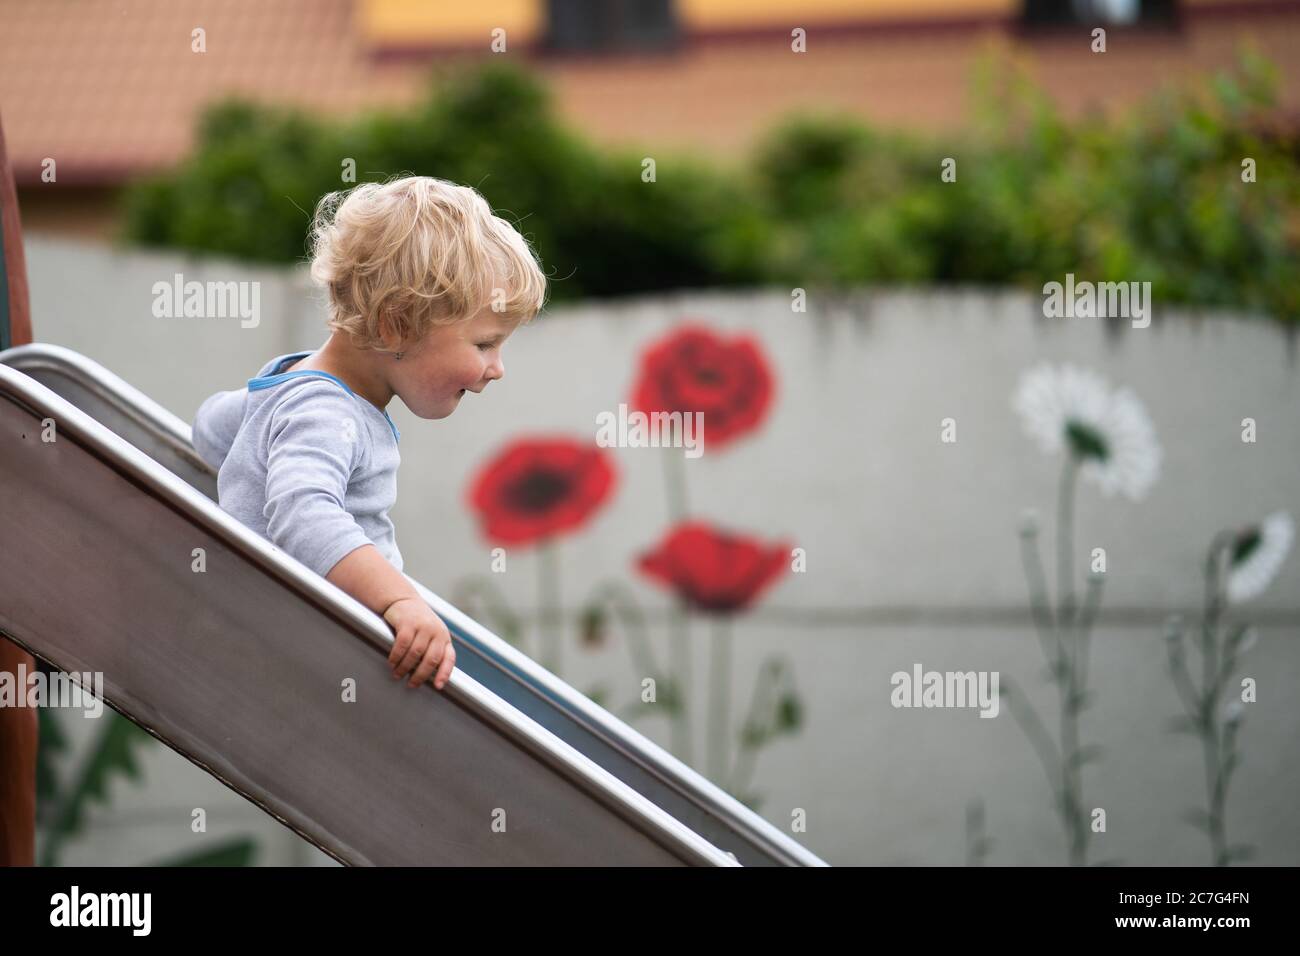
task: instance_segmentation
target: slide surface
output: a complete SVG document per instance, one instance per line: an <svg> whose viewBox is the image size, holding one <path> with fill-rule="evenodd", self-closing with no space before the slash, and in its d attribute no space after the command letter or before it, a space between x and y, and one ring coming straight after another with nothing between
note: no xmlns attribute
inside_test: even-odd
<svg viewBox="0 0 1300 956"><path fill-rule="evenodd" d="M826 865L798 843L426 588L415 586L452 629L458 667L444 692L395 685L385 663L392 634L379 617L217 508L215 473L192 449L188 426L107 370L75 352L46 344L0 351L0 632L65 672L102 672L106 702L338 860L356 865Z"/></svg>

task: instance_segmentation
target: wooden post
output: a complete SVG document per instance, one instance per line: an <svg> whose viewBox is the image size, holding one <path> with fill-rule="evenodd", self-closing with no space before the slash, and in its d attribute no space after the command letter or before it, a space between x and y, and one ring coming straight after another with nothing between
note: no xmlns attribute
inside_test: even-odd
<svg viewBox="0 0 1300 956"><path fill-rule="evenodd" d="M0 707L0 866L34 866L35 790L38 714L34 707ZM32 342L27 279L15 184L0 121L0 349ZM20 665L25 665L25 672L30 675L36 670L33 658L10 641L0 637L0 671L12 674L16 683ZM25 696L26 688L17 691Z"/></svg>

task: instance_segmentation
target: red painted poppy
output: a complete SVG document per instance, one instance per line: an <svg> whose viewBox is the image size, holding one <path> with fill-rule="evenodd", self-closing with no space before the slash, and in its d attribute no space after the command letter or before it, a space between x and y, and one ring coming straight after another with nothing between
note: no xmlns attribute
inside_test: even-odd
<svg viewBox="0 0 1300 956"><path fill-rule="evenodd" d="M482 531L489 540L510 544L527 544L547 536L572 531L583 525L609 496L615 486L616 474L608 455L597 446L566 438L550 439L516 440L479 472L472 483L468 496L471 506L479 513Z"/></svg>
<svg viewBox="0 0 1300 956"><path fill-rule="evenodd" d="M640 375L631 400L634 409L650 414L656 412L703 413L706 447L720 447L758 427L772 402L774 388L773 376L757 342L746 336L725 340L704 326L686 324L642 353Z"/></svg>
<svg viewBox="0 0 1300 956"><path fill-rule="evenodd" d="M686 522L675 527L655 550L639 556L638 567L642 572L667 584L696 609L717 612L735 612L746 608L788 568L791 545L782 541L768 547L755 539L718 530L699 522Z"/></svg>

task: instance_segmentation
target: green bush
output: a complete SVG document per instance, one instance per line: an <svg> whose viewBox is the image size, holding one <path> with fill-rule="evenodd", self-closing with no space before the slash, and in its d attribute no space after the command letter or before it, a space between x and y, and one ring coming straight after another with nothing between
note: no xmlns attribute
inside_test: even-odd
<svg viewBox="0 0 1300 956"><path fill-rule="evenodd" d="M985 78L978 94L977 123L957 141L939 141L880 135L843 121L800 121L777 131L760 149L755 171L764 209L779 225L769 261L774 276L787 283L867 281L1009 283L1038 287L1071 271L1082 281L1149 281L1158 301L1249 308L1293 322L1300 311L1300 192L1295 141L1263 134L1273 102L1273 79L1267 65L1247 57L1234 72L1212 78L1205 88L1162 93L1120 122L1091 118L1070 125L1059 118L1043 96L1014 74ZM946 156L957 160L957 182L940 182L940 164ZM1257 182L1242 183L1241 162L1248 156L1257 162Z"/></svg>
<svg viewBox="0 0 1300 956"><path fill-rule="evenodd" d="M310 214L323 193L350 186L341 179L344 158L355 160L358 181L375 181L401 174L432 175L477 187L497 210L533 241L551 278L553 299L622 295L652 289L758 282L762 228L750 195L720 173L698 164L659 157L656 184L642 183L640 156L600 153L575 138L554 119L542 90L528 76L511 68L492 68L468 77L407 113L378 112L334 128L282 111L230 101L213 108L203 121L194 155L178 169L130 188L125 198L125 237L139 244L227 254L250 259L286 262L304 259Z"/></svg>
<svg viewBox="0 0 1300 956"><path fill-rule="evenodd" d="M474 185L533 241L552 279L552 299L623 295L663 289L776 283L791 287L869 283L1008 283L1036 288L1071 271L1082 281L1150 281L1157 301L1250 309L1293 322L1300 311L1300 184L1295 137L1269 131L1275 84L1267 64L1245 57L1237 68L1193 88L1162 93L1118 121L1092 117L1068 124L1018 72L985 66L976 81L974 122L958 135L937 139L875 130L839 117L804 118L778 127L758 146L752 162L736 170L654 150L656 183L642 182L642 152L597 150L556 121L544 90L526 73L496 65L465 77L406 112L377 112L345 124L326 124L289 112L227 101L205 115L194 155L176 170L132 187L126 195L126 236L133 242L278 262L303 259L309 215L322 193L341 188L342 159L353 158L361 182L414 172ZM957 160L957 182L942 183L939 166L946 156ZM1241 160L1255 159L1258 182L1241 182Z"/></svg>

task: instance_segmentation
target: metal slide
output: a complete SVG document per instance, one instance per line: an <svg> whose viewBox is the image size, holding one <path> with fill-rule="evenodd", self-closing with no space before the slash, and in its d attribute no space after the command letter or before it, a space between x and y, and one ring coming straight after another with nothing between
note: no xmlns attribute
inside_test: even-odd
<svg viewBox="0 0 1300 956"><path fill-rule="evenodd" d="M216 475L192 448L189 426L107 370L72 350L38 343L0 351L0 632L65 672L102 672L106 702L331 856L352 865L827 865L797 842L473 620L413 581L453 633L458 663L446 690L410 689L392 680L386 662L392 633L377 615L223 512L216 504ZM355 700L344 701L343 685L355 681Z"/></svg>

